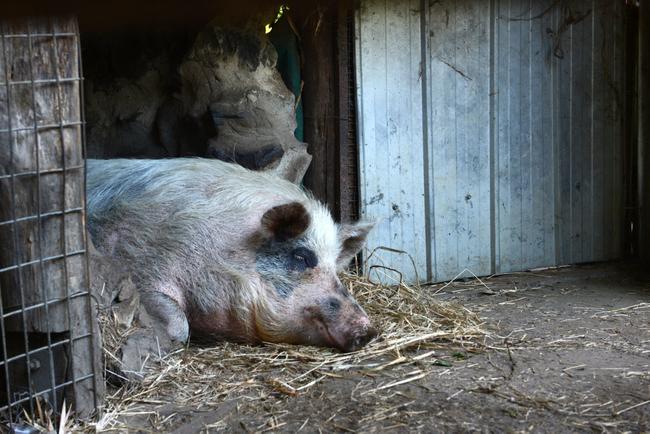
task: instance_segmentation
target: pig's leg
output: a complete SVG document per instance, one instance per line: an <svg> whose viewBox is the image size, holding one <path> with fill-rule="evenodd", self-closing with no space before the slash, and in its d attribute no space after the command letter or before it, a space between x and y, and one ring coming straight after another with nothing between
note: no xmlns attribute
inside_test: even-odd
<svg viewBox="0 0 650 434"><path fill-rule="evenodd" d="M185 314L177 302L164 293L153 291L141 292L141 300L146 309L149 314L159 320L164 326L167 333L172 340L182 342L186 342L189 337L189 326L187 318Z"/></svg>

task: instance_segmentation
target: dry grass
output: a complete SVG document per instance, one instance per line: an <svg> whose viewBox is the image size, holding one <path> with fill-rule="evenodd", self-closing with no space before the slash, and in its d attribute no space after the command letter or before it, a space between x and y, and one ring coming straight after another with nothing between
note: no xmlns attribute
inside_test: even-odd
<svg viewBox="0 0 650 434"><path fill-rule="evenodd" d="M33 415L24 408L21 416L20 421L14 429L17 433L19 429L30 430L37 432L65 434L66 433L86 431L86 427L79 421L74 418L70 407L63 401L59 414L55 414L54 410L40 397L34 398L34 410ZM0 432L5 432L6 426L0 425Z"/></svg>
<svg viewBox="0 0 650 434"><path fill-rule="evenodd" d="M148 416L150 420L160 419L152 407L170 402L177 406L204 410L235 397L246 400L256 400L272 394L294 396L305 392L312 387L333 377L340 377L351 371L371 374L391 369L395 371L391 381L366 392L374 392L423 378L430 366L440 364L437 350L453 346L470 352L479 350L485 332L478 317L464 307L439 301L429 288L412 287L407 285L384 286L355 275L347 275L342 278L349 290L364 307L381 332L379 336L360 351L347 354L324 348L271 344L252 346L221 342L210 348L191 345L161 358L153 357L143 381L139 383L128 383L107 395L103 417L94 426L98 431L124 429L124 418L135 415ZM114 322L106 318L102 321L107 359L115 358L115 351L130 331L117 329Z"/></svg>
<svg viewBox="0 0 650 434"><path fill-rule="evenodd" d="M608 298L601 297L591 303L575 292L583 291L571 276L592 279L592 269L521 273L521 279L510 276L477 278L468 269L458 274L475 277L424 287L403 285L384 286L353 275L344 276L344 282L368 312L382 333L361 351L345 354L322 348L270 344L251 346L217 342L211 347L190 346L162 357L151 355L143 381L127 383L110 391L101 420L83 427L86 431L163 432L173 428L209 432L237 429L247 432L283 431L338 431L425 430L434 418L438 428L481 429L472 416L478 411L497 412L496 426L513 428L521 418L530 416L530 426L554 420L556 425L570 429L623 430L645 421L650 399L635 383L648 378L647 364L637 358L648 354L647 340L612 333L612 327L622 320L639 325L637 333L645 333L649 306L645 297L630 296L612 307ZM118 348L135 329L118 327L119 318L108 316L102 318L107 363L117 362ZM462 306L440 301L448 298L471 300L472 309L486 315L485 322L513 315L504 330L493 321L489 335L480 319ZM540 354L550 348L565 355L571 363L543 364L539 370ZM593 359L585 350L598 347L619 354L622 362L613 364L607 357ZM57 426L47 414L33 418L35 425L46 427ZM452 360L483 349L487 352L458 364ZM588 294L620 279L610 278L589 287ZM468 407L449 404L472 394ZM433 415L427 406L432 404L445 413ZM599 375L597 383L585 369ZM537 324L533 330L527 327L531 319Z"/></svg>
<svg viewBox="0 0 650 434"><path fill-rule="evenodd" d="M122 346L127 340L130 335L134 333L137 329L134 323L130 320L128 327L124 327L124 323L117 318L110 306L100 308L98 319L99 327L101 331L102 345L104 360L105 378L116 378L122 380L128 381L127 378L121 375L121 361L119 355L120 350Z"/></svg>

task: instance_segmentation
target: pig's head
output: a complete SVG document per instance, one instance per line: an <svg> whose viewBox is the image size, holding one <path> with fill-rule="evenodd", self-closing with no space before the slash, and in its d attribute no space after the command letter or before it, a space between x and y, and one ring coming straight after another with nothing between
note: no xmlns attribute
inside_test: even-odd
<svg viewBox="0 0 650 434"><path fill-rule="evenodd" d="M360 348L376 335L369 318L338 278L337 273L345 268L365 243L366 235L373 225L368 223L336 224L327 210L315 201L305 203L293 202L272 208L264 213L259 231L255 237L255 266L260 278L262 293L253 310L255 331L259 338L268 341L334 347L344 351L354 351Z"/></svg>

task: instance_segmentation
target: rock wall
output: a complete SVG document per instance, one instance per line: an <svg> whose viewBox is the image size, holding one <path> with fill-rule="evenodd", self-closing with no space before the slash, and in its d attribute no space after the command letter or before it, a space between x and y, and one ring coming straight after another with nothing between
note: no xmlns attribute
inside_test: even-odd
<svg viewBox="0 0 650 434"><path fill-rule="evenodd" d="M186 30L155 34L135 32L112 35L90 35L84 47L84 64L86 72L86 108L88 155L95 158L136 157L157 158L183 156L204 156L237 162L251 169L272 171L294 182L300 182L311 160L305 144L295 139L295 96L286 88L276 68L277 54L260 25L232 28L214 22L197 32Z"/></svg>

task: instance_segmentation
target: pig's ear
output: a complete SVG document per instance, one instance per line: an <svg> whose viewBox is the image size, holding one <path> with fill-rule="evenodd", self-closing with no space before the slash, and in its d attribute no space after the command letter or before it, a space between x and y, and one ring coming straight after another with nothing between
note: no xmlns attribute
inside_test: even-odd
<svg viewBox="0 0 650 434"><path fill-rule="evenodd" d="M337 268L341 270L347 267L354 256L364 247L368 233L374 227L375 223L373 222L358 222L354 224L343 224L339 226L339 234L338 234L341 245L341 249L337 261Z"/></svg>
<svg viewBox="0 0 650 434"><path fill-rule="evenodd" d="M298 202L293 202L286 204L277 206L266 211L261 220L262 230L266 238L273 238L279 241L284 241L295 238L303 234L310 224L310 216L304 205Z"/></svg>

